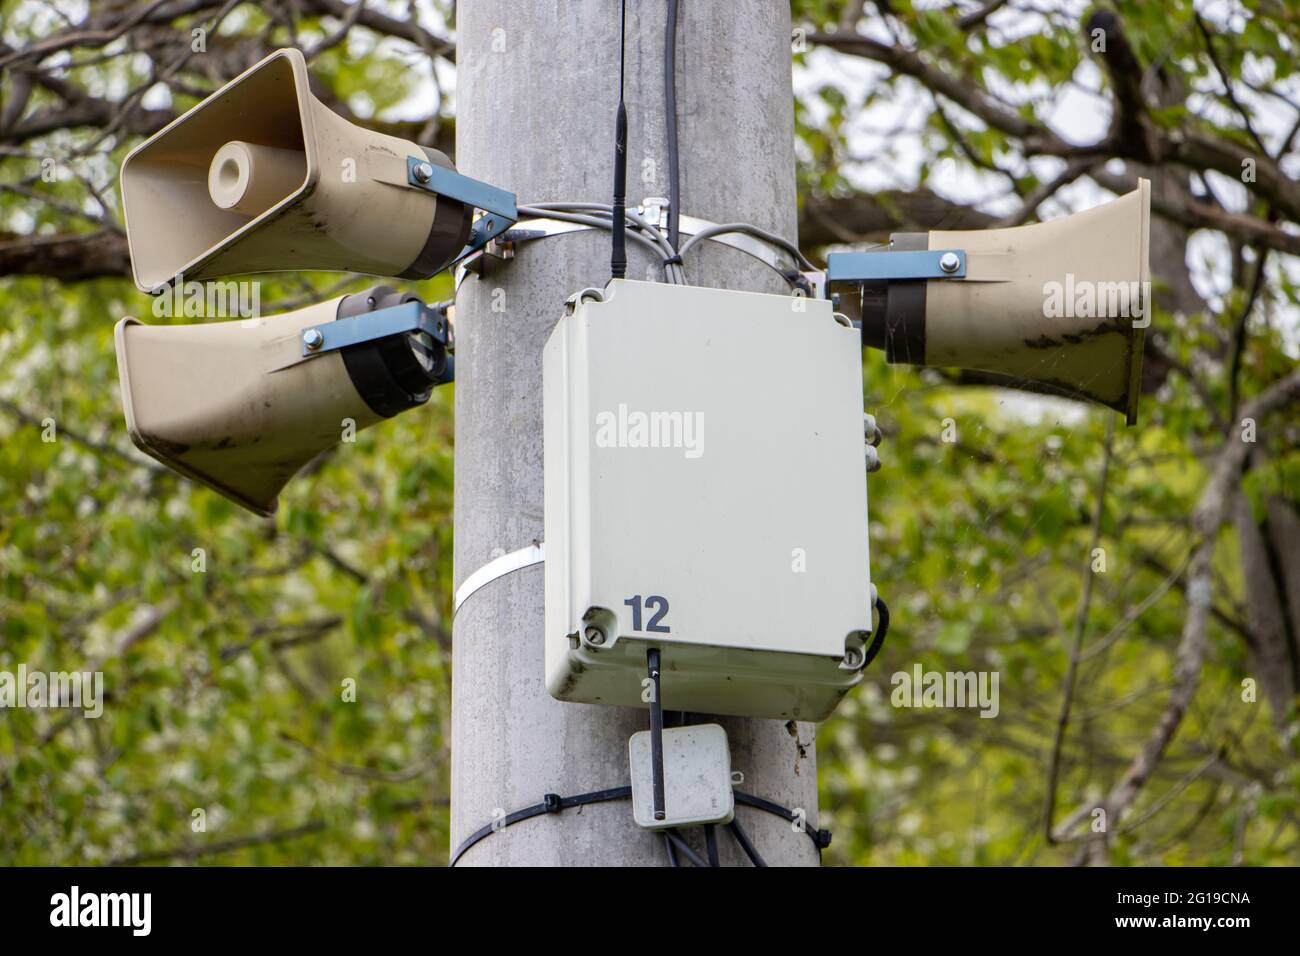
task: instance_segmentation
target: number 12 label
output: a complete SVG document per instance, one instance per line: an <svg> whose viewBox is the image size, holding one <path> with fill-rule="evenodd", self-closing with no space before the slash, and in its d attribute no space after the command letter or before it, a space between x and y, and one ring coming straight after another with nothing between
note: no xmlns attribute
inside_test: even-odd
<svg viewBox="0 0 1300 956"><path fill-rule="evenodd" d="M644 631L654 633L670 633L670 628L667 624L661 623L669 610L669 602L665 597L656 595L646 596L644 600L644 608L653 612L644 629L642 625L643 613L643 603L641 595L634 595L623 602L625 606L629 606L632 610L632 630L637 631Z"/></svg>

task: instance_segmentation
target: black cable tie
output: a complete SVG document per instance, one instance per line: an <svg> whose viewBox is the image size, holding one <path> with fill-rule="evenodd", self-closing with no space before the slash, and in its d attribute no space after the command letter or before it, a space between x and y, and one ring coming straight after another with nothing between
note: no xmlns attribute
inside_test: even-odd
<svg viewBox="0 0 1300 956"><path fill-rule="evenodd" d="M685 265L680 254L675 254L670 257L666 257L663 261L665 265Z"/></svg>
<svg viewBox="0 0 1300 956"><path fill-rule="evenodd" d="M563 808L563 801L559 794L549 793L544 795L543 804L546 813L559 813Z"/></svg>
<svg viewBox="0 0 1300 956"><path fill-rule="evenodd" d="M832 839L832 835L830 831L826 829L818 829L814 836L814 841L819 849L825 849L830 846Z"/></svg>

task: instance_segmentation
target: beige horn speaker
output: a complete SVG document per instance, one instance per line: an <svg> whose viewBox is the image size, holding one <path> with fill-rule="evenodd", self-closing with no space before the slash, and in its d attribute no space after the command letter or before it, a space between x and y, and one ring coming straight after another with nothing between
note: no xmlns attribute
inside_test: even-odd
<svg viewBox="0 0 1300 956"><path fill-rule="evenodd" d="M129 433L136 446L172 469L210 487L257 514L273 514L280 491L305 464L352 433L428 400L433 387L452 378L449 319L426 308L418 299L382 286L285 314L263 318L188 325L146 325L129 316L116 324L115 339L122 399ZM330 340L331 328L346 332L336 340L352 344L335 348ZM406 330L414 317L420 327ZM367 322L376 336L366 337ZM322 350L314 355L308 342Z"/></svg>
<svg viewBox="0 0 1300 956"><path fill-rule="evenodd" d="M1052 221L1004 229L897 234L891 237L890 251L949 250L964 252L964 277L866 283L863 287L862 322L864 344L885 350L889 361L992 372L1000 384L1097 402L1122 412L1130 425L1136 421L1145 326L1149 325L1149 182L1143 178L1134 192L1097 207Z"/></svg>
<svg viewBox="0 0 1300 956"><path fill-rule="evenodd" d="M305 58L292 47L271 54L130 152L122 165L121 184L130 252L136 286L151 292L182 274L187 280L278 270L324 270L421 279L441 271L465 245L472 224L473 207L409 183L408 161L412 158L454 170L446 155L402 139L356 127L325 107L311 95Z"/></svg>

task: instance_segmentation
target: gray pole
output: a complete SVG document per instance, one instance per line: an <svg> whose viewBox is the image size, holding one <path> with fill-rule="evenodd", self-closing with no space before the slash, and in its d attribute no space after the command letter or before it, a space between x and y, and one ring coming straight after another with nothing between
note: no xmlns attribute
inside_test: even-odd
<svg viewBox="0 0 1300 956"><path fill-rule="evenodd" d="M457 165L463 172L516 191L521 201L611 201L614 121L619 70L619 3L614 0L466 0L458 6ZM542 348L569 295L609 279L609 233L573 233L529 244L511 261L462 286L457 305L455 584L494 558L543 539ZM543 686L543 568L538 565L497 579L471 596L454 620L451 847L498 815L541 802L545 793L568 795L627 784L627 738L648 726L648 711L557 702ZM783 0L682 0L678 32L677 79L683 214L719 222L748 221L792 239L796 236L789 5ZM533 818L488 837L462 858L459 865L664 865L662 840L634 825L629 802L619 801ZM627 17L628 203L668 194L662 65L667 0L629 0ZM732 746L732 767L744 773L742 789L806 813L809 827L817 826L814 725L722 717ZM690 284L770 292L789 291L774 273L741 253L712 244L686 262ZM818 857L808 837L773 815L739 807L736 815L769 865L814 865ZM649 279L650 258L631 245L628 278ZM719 832L723 866L744 861L729 834Z"/></svg>

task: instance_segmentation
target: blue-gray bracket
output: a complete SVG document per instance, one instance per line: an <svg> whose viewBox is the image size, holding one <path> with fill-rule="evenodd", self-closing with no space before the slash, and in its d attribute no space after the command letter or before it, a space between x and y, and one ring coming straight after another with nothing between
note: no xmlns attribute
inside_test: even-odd
<svg viewBox="0 0 1300 956"><path fill-rule="evenodd" d="M940 250L876 251L832 253L827 256L826 284L883 282L901 280L964 279L966 275L966 254L963 249Z"/></svg>
<svg viewBox="0 0 1300 956"><path fill-rule="evenodd" d="M451 266L482 248L506 231L518 220L517 199L514 193L464 175L420 157L407 157L408 182L411 186L444 196L481 210L483 214L473 223L467 244L453 260Z"/></svg>
<svg viewBox="0 0 1300 956"><path fill-rule="evenodd" d="M418 301L412 301L355 316L333 320L303 329L300 334L300 346L303 359L399 334L420 330L425 332L446 348L450 341L450 328L447 318L435 312Z"/></svg>

